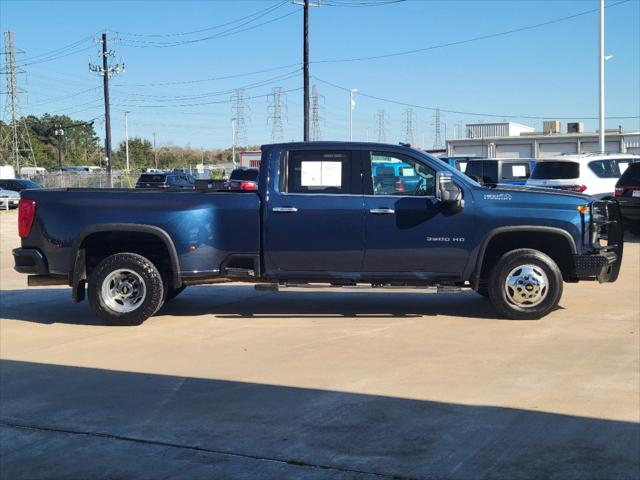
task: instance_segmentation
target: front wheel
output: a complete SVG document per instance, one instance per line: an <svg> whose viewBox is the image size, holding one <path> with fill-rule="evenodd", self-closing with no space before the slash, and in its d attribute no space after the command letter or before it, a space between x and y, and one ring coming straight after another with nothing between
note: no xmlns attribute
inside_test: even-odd
<svg viewBox="0 0 640 480"><path fill-rule="evenodd" d="M541 318L546 315L558 305L563 292L563 279L560 270L555 262L547 255L539 251L531 249L518 249L506 253L500 259L491 273L489 280L489 296L493 304L501 314L512 319L532 320Z"/></svg>
<svg viewBox="0 0 640 480"><path fill-rule="evenodd" d="M119 253L110 256L101 261L94 269L89 277L88 300L96 316L108 324L117 325L138 325L151 316L159 309L162 303L164 291L162 277L153 263L143 256L132 253Z"/></svg>

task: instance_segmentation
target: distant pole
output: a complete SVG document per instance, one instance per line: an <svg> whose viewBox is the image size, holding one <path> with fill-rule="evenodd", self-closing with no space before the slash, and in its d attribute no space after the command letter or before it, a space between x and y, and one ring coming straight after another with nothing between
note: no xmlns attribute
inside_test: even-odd
<svg viewBox="0 0 640 480"><path fill-rule="evenodd" d="M232 118L231 120L232 138L232 161L235 168L236 164L237 166L235 157L236 141L236 118Z"/></svg>
<svg viewBox="0 0 640 480"><path fill-rule="evenodd" d="M54 132L57 137L58 141L59 164L60 171L62 171L62 167L64 166L64 156L63 145L64 131L59 125Z"/></svg>
<svg viewBox="0 0 640 480"><path fill-rule="evenodd" d="M105 105L105 151L107 162L107 168L108 186L112 188L112 158L111 135L110 110L109 91L109 73L108 58L109 54L107 48L107 32L102 32L102 46L103 68L104 75L103 76L104 101Z"/></svg>
<svg viewBox="0 0 640 480"><path fill-rule="evenodd" d="M304 41L303 52L303 65L304 87L304 127L303 138L304 142L309 142L309 113L310 109L309 86L309 52L308 29L309 0L304 0L303 15L304 15L303 26L304 31L303 34Z"/></svg>
<svg viewBox="0 0 640 480"><path fill-rule="evenodd" d="M599 31L599 142L600 152L604 153L606 148L605 143L605 62L605 40L604 36L605 26L605 4L604 0L600 0Z"/></svg>
<svg viewBox="0 0 640 480"><path fill-rule="evenodd" d="M355 107L355 105L354 94L359 90L357 89L350 89L349 92L349 141L353 141L353 111Z"/></svg>
<svg viewBox="0 0 640 480"><path fill-rule="evenodd" d="M158 162L156 144L156 132L153 132L153 142L154 162L155 168L157 171L158 167Z"/></svg>
<svg viewBox="0 0 640 480"><path fill-rule="evenodd" d="M129 154L129 147L128 126L128 117L129 111L125 111L124 113L125 125L125 143L126 165L126 169L127 173L128 173L130 169Z"/></svg>

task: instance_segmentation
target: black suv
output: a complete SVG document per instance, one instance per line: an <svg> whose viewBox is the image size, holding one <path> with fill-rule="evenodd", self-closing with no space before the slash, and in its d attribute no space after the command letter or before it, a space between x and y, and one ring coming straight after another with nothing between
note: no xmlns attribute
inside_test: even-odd
<svg viewBox="0 0 640 480"><path fill-rule="evenodd" d="M615 199L619 202L624 222L633 234L640 235L640 162L630 164L616 183L615 192Z"/></svg>
<svg viewBox="0 0 640 480"><path fill-rule="evenodd" d="M535 164L535 160L526 158L518 159L501 158L499 159L475 159L468 161L464 173L480 183L490 185L497 184L524 185L529 177Z"/></svg>
<svg viewBox="0 0 640 480"><path fill-rule="evenodd" d="M43 187L39 184L28 179L2 179L0 182L0 189L8 190L13 191L19 192L26 189L38 189Z"/></svg>
<svg viewBox="0 0 640 480"><path fill-rule="evenodd" d="M191 190L194 189L195 179L191 175L184 173L144 173L139 178L136 184L136 188L146 188L169 189L187 189Z"/></svg>

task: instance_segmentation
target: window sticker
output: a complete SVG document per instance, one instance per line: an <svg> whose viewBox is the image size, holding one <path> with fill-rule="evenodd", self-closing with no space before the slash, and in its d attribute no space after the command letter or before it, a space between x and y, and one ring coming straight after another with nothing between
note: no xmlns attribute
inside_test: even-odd
<svg viewBox="0 0 640 480"><path fill-rule="evenodd" d="M333 161L322 161L322 170L321 185L329 187L341 187L342 183L341 181L342 167L342 163Z"/></svg>
<svg viewBox="0 0 640 480"><path fill-rule="evenodd" d="M526 177L526 166L522 165L513 165L512 169L512 173L513 177Z"/></svg>
<svg viewBox="0 0 640 480"><path fill-rule="evenodd" d="M306 187L342 187L342 163L334 161L301 161L301 186Z"/></svg>
<svg viewBox="0 0 640 480"><path fill-rule="evenodd" d="M321 186L322 174L322 162L302 161L301 164L301 186L306 187L310 187Z"/></svg>
<svg viewBox="0 0 640 480"><path fill-rule="evenodd" d="M416 174L414 168L410 167L406 168L402 168L402 176L416 176Z"/></svg>

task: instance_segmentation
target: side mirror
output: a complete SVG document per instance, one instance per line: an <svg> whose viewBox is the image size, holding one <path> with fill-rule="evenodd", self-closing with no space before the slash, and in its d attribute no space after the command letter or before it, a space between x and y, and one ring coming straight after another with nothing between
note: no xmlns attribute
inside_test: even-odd
<svg viewBox="0 0 640 480"><path fill-rule="evenodd" d="M436 195L439 201L441 201L451 212L458 212L464 208L463 191L453 180L452 176L445 173L437 173L437 184Z"/></svg>

